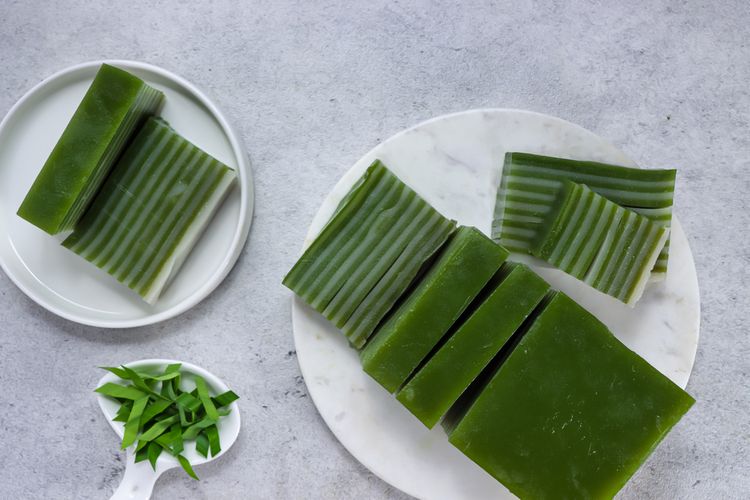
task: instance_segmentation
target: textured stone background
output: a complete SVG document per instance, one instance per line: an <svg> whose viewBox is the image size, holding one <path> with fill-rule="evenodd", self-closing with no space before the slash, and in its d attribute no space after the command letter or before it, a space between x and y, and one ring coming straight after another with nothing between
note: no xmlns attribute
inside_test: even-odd
<svg viewBox="0 0 750 500"><path fill-rule="evenodd" d="M179 73L207 91L228 114L244 138L254 166L257 194L255 219L248 244L233 273L212 296L188 313L158 326L124 331L105 331L69 323L36 306L0 272L0 482L3 498L107 498L124 470L115 435L101 417L90 390L101 374L93 366L149 357L188 359L221 375L241 396L244 427L239 443L220 461L200 468L201 483L187 481L179 471L169 472L157 485L154 498L402 498L401 494L369 473L340 446L321 421L307 394L296 362L291 332L289 295L278 282L296 257L307 227L321 200L348 166L379 141L419 121L448 112L486 106L526 108L556 115L580 124L613 141L643 165L680 167L677 209L695 254L703 300L702 337L689 389L699 402L624 489L621 498L749 498L750 489L750 339L746 322L750 258L747 237L750 178L750 7L746 0L672 1L443 2L439 1L241 2L226 0L194 2L1 1L0 8L0 112L4 114L23 93L47 75L75 63L99 58L124 58L148 61Z"/></svg>

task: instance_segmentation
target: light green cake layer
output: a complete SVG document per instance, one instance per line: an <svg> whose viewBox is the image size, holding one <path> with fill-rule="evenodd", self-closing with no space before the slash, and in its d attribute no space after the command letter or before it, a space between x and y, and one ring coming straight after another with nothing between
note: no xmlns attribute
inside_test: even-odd
<svg viewBox="0 0 750 500"><path fill-rule="evenodd" d="M412 191L400 186L398 190L400 194L394 204L387 209L360 241L356 253L362 256L359 262L353 262L351 258L338 269L338 273L347 275L347 280L323 310L323 315L341 329L355 310L397 260L409 243L415 238L429 233L435 220L440 217Z"/></svg>
<svg viewBox="0 0 750 500"><path fill-rule="evenodd" d="M147 302L153 304L179 268L233 183L236 177L234 171L198 148L172 130L166 122L157 118L149 118L117 164L72 234L64 240L63 245L94 264L140 295Z"/></svg>

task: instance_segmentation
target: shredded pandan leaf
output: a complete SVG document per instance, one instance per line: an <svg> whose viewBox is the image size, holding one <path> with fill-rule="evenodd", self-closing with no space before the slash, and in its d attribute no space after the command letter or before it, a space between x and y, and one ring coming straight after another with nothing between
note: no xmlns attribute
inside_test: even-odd
<svg viewBox="0 0 750 500"><path fill-rule="evenodd" d="M210 446L211 456L216 456L221 452L220 440L217 426L215 424L205 429L209 442Z"/></svg>
<svg viewBox="0 0 750 500"><path fill-rule="evenodd" d="M131 386L123 386L112 383L106 383L95 390L95 392L117 399L123 399L136 400L141 398L146 395L146 394L138 390Z"/></svg>
<svg viewBox="0 0 750 500"><path fill-rule="evenodd" d="M184 456L178 454L177 458L180 464L187 474L195 480L199 480L198 476L194 472L190 463Z"/></svg>
<svg viewBox="0 0 750 500"><path fill-rule="evenodd" d="M147 449L147 456L149 461L151 465L154 470L156 469L156 462L162 451L162 447L155 442L150 442Z"/></svg>
<svg viewBox="0 0 750 500"><path fill-rule="evenodd" d="M239 396L230 390L217 396L212 398L214 405L218 408L226 406L239 399Z"/></svg>
<svg viewBox="0 0 750 500"><path fill-rule="evenodd" d="M198 435L196 439L196 450L199 454L207 459L210 445L209 440L207 434L205 430L202 430Z"/></svg>
<svg viewBox="0 0 750 500"><path fill-rule="evenodd" d="M198 393L198 397L201 402L205 408L206 414L209 418L215 421L219 418L216 408L209 394L207 385L205 381L202 377L196 376L195 382Z"/></svg>
<svg viewBox="0 0 750 500"><path fill-rule="evenodd" d="M220 437L217 425L221 418L231 413L228 406L240 397L230 390L215 396L210 395L208 385L201 376L192 375L196 388L187 392L181 388L181 364L170 364L159 374L122 366L118 367L101 367L123 380L124 384L106 383L97 388L95 392L116 400L120 405L112 421L124 422L124 433L121 445L122 449L135 445L135 462L148 461L155 470L158 458L164 451L177 458L181 466L190 477L198 479L189 461L182 455L186 441L194 441L198 455L205 457L218 455L221 451Z"/></svg>
<svg viewBox="0 0 750 500"><path fill-rule="evenodd" d="M212 419L208 417L204 417L203 419L192 425L185 430L184 435L185 439L195 439L200 431L207 428L212 425L216 424L216 420Z"/></svg>
<svg viewBox="0 0 750 500"><path fill-rule="evenodd" d="M134 402L132 410L131 410L127 421L124 426L124 433L121 445L121 449L124 449L130 446L135 442L140 426L141 417L146 406L149 400L149 396L144 396Z"/></svg>

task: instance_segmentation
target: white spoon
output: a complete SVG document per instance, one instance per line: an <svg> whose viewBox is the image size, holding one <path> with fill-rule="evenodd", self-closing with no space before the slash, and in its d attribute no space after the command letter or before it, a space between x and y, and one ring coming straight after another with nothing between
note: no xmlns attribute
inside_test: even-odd
<svg viewBox="0 0 750 500"><path fill-rule="evenodd" d="M121 482L110 500L146 500L150 498L156 481L163 472L180 466L177 459L165 451L160 455L156 463L155 471L147 460L135 464L134 445L127 449L126 469ZM194 466L209 462L224 454L235 442L240 430L240 417L237 402L229 404L231 412L217 423L222 451L215 456L206 459L195 451L195 442L186 442L182 455ZM191 374L199 375L204 378L212 394L221 394L229 389L222 380L196 365L179 361L160 359L150 359L124 364L130 368L136 368L156 370L163 369L169 364L181 363L182 383L187 391L193 382ZM118 402L97 393L99 405L106 418L121 439L124 433L124 423L112 421L119 407ZM108 382L122 383L122 379L109 372L99 382L97 387Z"/></svg>

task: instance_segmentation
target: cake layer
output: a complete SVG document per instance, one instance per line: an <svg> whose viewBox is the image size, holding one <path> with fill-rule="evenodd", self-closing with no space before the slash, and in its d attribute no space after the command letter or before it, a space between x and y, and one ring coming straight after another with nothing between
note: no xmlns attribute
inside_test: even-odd
<svg viewBox="0 0 750 500"><path fill-rule="evenodd" d="M382 164L373 164L366 172L341 203L332 218L304 252L284 279L283 283L314 308L321 312L347 280L351 270L357 269L368 253L369 245L362 244L366 234L379 235L388 230L388 224L384 222L373 228L376 220L386 219L390 209L403 191L401 183Z"/></svg>

